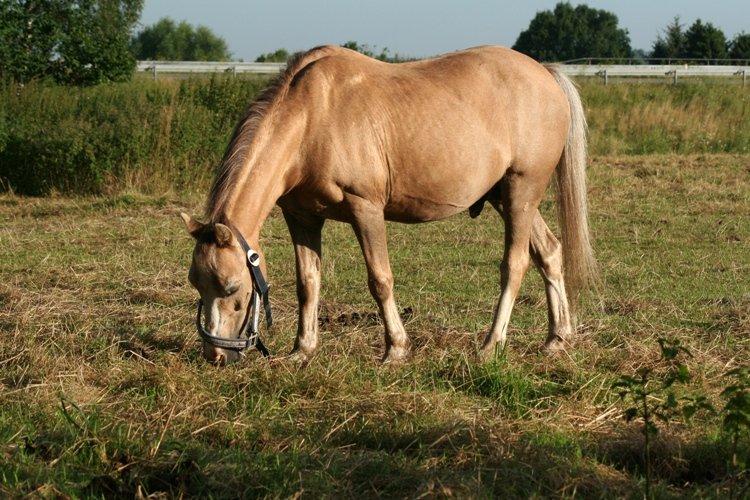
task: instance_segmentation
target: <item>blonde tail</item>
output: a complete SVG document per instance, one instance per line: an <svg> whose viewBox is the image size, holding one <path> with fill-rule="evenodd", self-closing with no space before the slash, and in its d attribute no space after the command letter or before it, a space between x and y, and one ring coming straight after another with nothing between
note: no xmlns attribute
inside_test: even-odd
<svg viewBox="0 0 750 500"><path fill-rule="evenodd" d="M569 103L571 119L566 145L556 170L557 174L556 191L563 252L563 262L567 295L575 305L578 291L598 284L598 268L594 255L589 231L586 178L587 148L587 124L580 96L574 83L554 66L546 66L566 95Z"/></svg>

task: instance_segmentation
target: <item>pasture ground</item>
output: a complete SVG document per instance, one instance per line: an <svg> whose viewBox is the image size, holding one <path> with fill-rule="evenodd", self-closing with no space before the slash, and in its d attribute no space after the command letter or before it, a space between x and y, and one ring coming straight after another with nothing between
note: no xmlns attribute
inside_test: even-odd
<svg viewBox="0 0 750 500"><path fill-rule="evenodd" d="M320 354L305 368L283 361L269 364L253 353L238 364L220 370L202 361L193 322L195 294L186 279L192 244L176 214L181 207L199 214L201 200L126 195L110 198L46 198L0 197L0 495L79 496L295 496L534 496L637 497L643 485L639 423L626 424L612 381L658 359L657 337L680 339L692 351L690 392L703 391L716 403L727 370L750 357L750 158L738 155L595 157L589 170L592 225L605 282L600 296L585 303L574 345L568 352L551 358L539 353L546 331L546 308L541 280L534 269L527 275L511 324L507 349L497 361L482 366L475 361L476 347L489 324L498 289L503 225L489 206L477 221L464 214L440 223L411 226L390 224L389 239L397 293L414 346L413 360L402 367L379 366L383 342L357 244L348 226L328 222L324 234L324 267ZM658 496L726 496L728 447L716 416L701 414L692 421L662 425L654 456ZM273 353L286 353L292 346L296 319L293 254L282 218L274 213L263 232L277 324L266 338ZM544 202L548 222L554 222L552 202ZM740 453L750 456L746 439Z"/></svg>

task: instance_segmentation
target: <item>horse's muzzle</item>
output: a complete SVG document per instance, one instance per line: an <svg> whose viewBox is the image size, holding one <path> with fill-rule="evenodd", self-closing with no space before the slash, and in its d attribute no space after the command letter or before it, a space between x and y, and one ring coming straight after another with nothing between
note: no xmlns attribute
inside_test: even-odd
<svg viewBox="0 0 750 500"><path fill-rule="evenodd" d="M204 359L210 363L222 366L238 361L241 357L239 351L219 348L204 342L202 351Z"/></svg>

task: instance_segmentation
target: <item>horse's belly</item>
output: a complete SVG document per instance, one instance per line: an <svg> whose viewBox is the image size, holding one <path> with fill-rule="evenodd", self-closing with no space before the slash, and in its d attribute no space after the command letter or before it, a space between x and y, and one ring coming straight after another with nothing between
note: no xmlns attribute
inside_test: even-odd
<svg viewBox="0 0 750 500"><path fill-rule="evenodd" d="M394 219L417 222L443 219L467 209L489 191L503 176L511 161L509 134L505 123L500 120L488 126L488 119L478 120L467 107L459 113L452 114L455 118L447 122L443 121L434 126L419 129L415 126L405 127L406 131L398 135L390 155L390 188L386 215Z"/></svg>
<svg viewBox="0 0 750 500"><path fill-rule="evenodd" d="M419 170L394 181L385 211L386 219L404 222L425 222L443 219L464 211L481 198L501 179L505 169L499 166L494 168L479 168Z"/></svg>
<svg viewBox="0 0 750 500"><path fill-rule="evenodd" d="M469 205L458 204L450 202L432 200L416 197L412 198L404 198L390 203L386 206L384 211L386 220L402 222L425 222L438 220L446 218L461 212L467 209Z"/></svg>

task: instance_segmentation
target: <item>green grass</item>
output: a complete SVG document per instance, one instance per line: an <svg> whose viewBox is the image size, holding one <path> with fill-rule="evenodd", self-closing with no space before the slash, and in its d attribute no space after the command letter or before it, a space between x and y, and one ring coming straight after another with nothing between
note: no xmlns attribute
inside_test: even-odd
<svg viewBox="0 0 750 500"><path fill-rule="evenodd" d="M197 213L201 199L126 194L109 197L0 197L0 495L133 496L155 494L207 496L369 496L639 497L643 480L638 424L625 424L612 381L658 358L657 336L679 338L694 354L688 363L695 377L690 389L706 392L716 403L726 369L750 358L750 164L744 155L650 156L597 157L590 168L592 227L605 284L600 297L586 299L573 349L553 358L539 353L546 334L546 308L541 280L534 269L527 275L512 319L507 348L495 362L480 366L474 358L499 292L502 223L489 207L476 221L463 214L442 223L388 226L398 305L411 310L405 324L415 346L411 362L398 368L378 365L384 344L357 243L349 226L328 222L325 228L320 352L306 368L287 362L268 363L253 353L238 364L220 370L203 362L192 320L195 294L186 281L192 243L176 213L182 208ZM727 494L727 444L716 417L702 415L692 424L679 421L664 427L654 450L658 497L720 497ZM273 353L285 353L292 347L296 318L293 253L282 218L275 212L263 228L262 244L267 256L276 321L266 340ZM542 206L552 224L550 200ZM741 452L750 456L746 436Z"/></svg>

